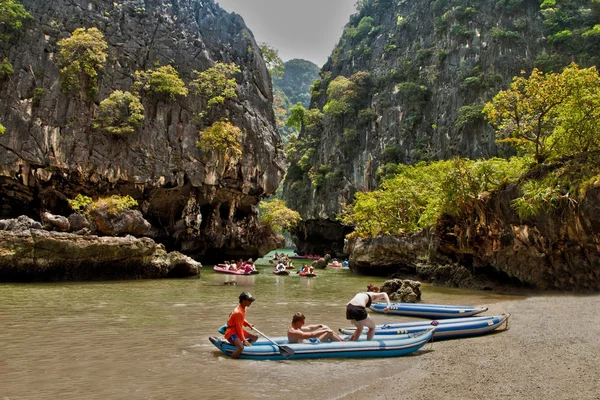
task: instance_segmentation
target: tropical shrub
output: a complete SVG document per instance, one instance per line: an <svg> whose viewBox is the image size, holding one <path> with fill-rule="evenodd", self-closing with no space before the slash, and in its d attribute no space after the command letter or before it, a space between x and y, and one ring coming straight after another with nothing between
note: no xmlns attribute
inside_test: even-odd
<svg viewBox="0 0 600 400"><path fill-rule="evenodd" d="M161 66L154 69L143 71L135 71L135 82L133 87L135 92L143 91L149 94L163 95L168 97L173 100L178 96L182 96L184 97L188 95L188 90L174 67L170 65Z"/></svg>
<svg viewBox="0 0 600 400"><path fill-rule="evenodd" d="M196 143L199 150L208 152L215 151L219 151L224 152L228 156L238 157L242 154L241 141L242 132L240 128L237 127L226 120L216 122L212 125L199 133L200 140Z"/></svg>
<svg viewBox="0 0 600 400"><path fill-rule="evenodd" d="M90 211L104 209L110 214L118 214L128 209L130 209L138 205L138 202L130 196L113 195L109 197L104 197L94 200L90 197L79 194L73 199L67 200L71 208L76 211L80 211L84 213L89 213Z"/></svg>
<svg viewBox="0 0 600 400"><path fill-rule="evenodd" d="M5 128L0 122L0 135L3 135L5 132Z"/></svg>
<svg viewBox="0 0 600 400"><path fill-rule="evenodd" d="M85 89L89 99L93 98L96 94L98 90L98 74L102 69L107 57L106 50L108 46L103 35L96 27L87 29L85 28L79 28L74 31L70 37L60 40L57 44L59 51L57 59L57 63L60 68L60 78L62 87L65 92L73 90Z"/></svg>
<svg viewBox="0 0 600 400"><path fill-rule="evenodd" d="M99 115L94 126L95 128L100 129L112 134L119 135L131 134L140 126L141 122L144 118L144 108L139 98L131 93L116 90L106 99L101 102L99 108Z"/></svg>
<svg viewBox="0 0 600 400"><path fill-rule="evenodd" d="M341 116L350 113L353 109L353 103L356 98L356 91L357 87L356 84L349 79L342 76L338 76L330 83L327 89L327 95L329 100L323 109L326 114Z"/></svg>
<svg viewBox="0 0 600 400"><path fill-rule="evenodd" d="M207 100L207 104L209 108L216 105L224 104L225 100L237 97L236 90L237 83L234 75L241 72L240 68L234 63L225 64L218 61L215 65L202 72L194 71L198 76L189 84L194 94L204 96Z"/></svg>
<svg viewBox="0 0 600 400"><path fill-rule="evenodd" d="M509 160L500 159L480 160L457 159L430 163L420 163L412 166L391 164L397 173L383 182L380 189L372 192L360 192L356 193L354 202L340 213L340 219L345 225L354 225L356 234L365 237L373 237L379 235L397 235L433 226L443 213L458 215L463 204L477 198L480 194L517 180L527 170L531 159L515 157Z"/></svg>
<svg viewBox="0 0 600 400"><path fill-rule="evenodd" d="M0 80L2 80L6 78L14 73L14 69L12 65L7 58L3 58L5 59L0 60Z"/></svg>
<svg viewBox="0 0 600 400"><path fill-rule="evenodd" d="M21 30L23 21L24 21L32 17L19 2L15 0L0 0L0 43L7 41L10 37L10 32Z"/></svg>
<svg viewBox="0 0 600 400"><path fill-rule="evenodd" d="M278 199L274 199L269 201L261 201L259 204L260 214L259 212L260 219L264 224L272 228L276 232L288 231L299 223L301 220L300 214L286 206L284 201Z"/></svg>

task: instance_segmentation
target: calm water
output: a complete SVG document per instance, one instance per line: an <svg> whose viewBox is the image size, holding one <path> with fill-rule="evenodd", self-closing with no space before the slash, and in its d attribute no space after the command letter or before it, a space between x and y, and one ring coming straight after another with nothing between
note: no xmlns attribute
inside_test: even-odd
<svg viewBox="0 0 600 400"><path fill-rule="evenodd" d="M265 259L259 275L241 276L216 274L206 265L200 279L17 285L0 283L0 400L38 399L244 399L301 397L312 398L337 398L380 377L409 368L419 355L390 359L270 361L232 360L223 356L206 338L218 335L217 331L237 303L240 291L249 290L257 299L247 311L247 319L265 334L283 336L294 312L301 311L307 316L307 323L324 323L335 329L349 325L345 318L345 304L356 293L365 289L367 283L382 283L384 279L354 276L348 270L332 269L320 271L318 278L273 275ZM494 303L515 298L484 292L473 292L424 286L423 302L473 305ZM374 314L377 323L402 320L398 317ZM237 282L237 286L224 286L229 281Z"/></svg>

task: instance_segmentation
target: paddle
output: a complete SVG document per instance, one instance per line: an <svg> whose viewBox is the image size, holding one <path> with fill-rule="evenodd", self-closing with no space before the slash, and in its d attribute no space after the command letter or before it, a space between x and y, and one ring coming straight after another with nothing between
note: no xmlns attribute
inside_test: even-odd
<svg viewBox="0 0 600 400"><path fill-rule="evenodd" d="M284 356L287 359L291 358L294 354L294 350L286 346L282 346L278 344L270 338L268 337L260 331L255 327L251 328L254 330L263 337L279 348L280 352L280 354Z"/></svg>

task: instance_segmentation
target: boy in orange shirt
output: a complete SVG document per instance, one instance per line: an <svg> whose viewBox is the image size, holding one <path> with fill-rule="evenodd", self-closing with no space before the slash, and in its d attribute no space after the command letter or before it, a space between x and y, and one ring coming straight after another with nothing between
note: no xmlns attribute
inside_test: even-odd
<svg viewBox="0 0 600 400"><path fill-rule="evenodd" d="M251 346L259 337L248 332L243 329L244 325L252 328L254 325L245 320L246 308L250 306L255 299L249 292L242 292L239 297L239 304L230 315L227 324L225 337L229 342L238 348L232 353L231 357L235 359L239 357L245 346Z"/></svg>

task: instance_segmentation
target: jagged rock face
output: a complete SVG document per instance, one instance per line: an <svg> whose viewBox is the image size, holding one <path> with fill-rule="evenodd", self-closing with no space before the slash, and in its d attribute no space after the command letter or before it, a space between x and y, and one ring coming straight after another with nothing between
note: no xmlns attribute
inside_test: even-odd
<svg viewBox="0 0 600 400"><path fill-rule="evenodd" d="M303 130L300 138L313 143L314 152L308 154L312 170L305 169L302 174L287 174L282 190L287 205L300 212L303 219L335 219L342 204L352 202L356 191L373 190L378 187L377 170L388 163L414 163L422 160L446 159L456 155L473 158L496 156L500 150L495 143L493 130L477 115L464 123L459 123L459 109L464 106L477 106L486 102L523 70L531 71L535 59L545 49L551 50L544 38L540 2L531 0L519 1L517 7L493 0L479 1L373 0L368 2L363 11L352 18L340 42L321 72L322 80L313 93L311 108L323 109L328 100L327 89L332 81L341 76L348 78L361 71L369 73L369 79L352 111L342 116L325 115L322 128ZM362 34L358 32L363 18L372 18L371 27ZM311 183L321 167L324 172L317 187ZM507 32L517 36L510 37L500 35Z"/></svg>
<svg viewBox="0 0 600 400"><path fill-rule="evenodd" d="M600 184L595 184L578 204L559 208L539 217L521 220L510 206L511 201L520 196L518 185L512 185L486 198L475 201L460 217L443 219L437 228L440 238L440 252L452 257L475 272L480 271L488 271L495 272L527 285L542 289L579 290L600 290L600 238L598 234L600 223Z"/></svg>
<svg viewBox="0 0 600 400"><path fill-rule="evenodd" d="M93 197L111 194L131 195L137 200L144 215L157 229L157 237L171 248L188 250L195 255L232 252L252 256L273 245L270 232L257 243L254 238L266 235L258 223L256 205L261 198L274 193L282 176L284 167L280 136L275 131L270 77L252 35L240 17L226 12L209 0L134 0L114 2L109 0L42 1L24 0L23 5L33 16L19 36L0 46L0 58L8 57L16 72L0 84L0 120L7 131L0 139L0 182L2 186L0 216L10 218L24 213L38 219L41 210L64 215L70 214L66 200L80 193ZM156 63L173 65L187 84L194 78L193 70L202 71L218 62L235 62L242 71L237 77L237 98L227 101L214 118L226 117L242 131L242 156L228 159L216 153L202 153L196 146L199 131L207 126L194 119L206 106L206 99L191 95L173 100L142 95L145 118L138 133L119 138L93 130L91 126L101 100L115 90L130 90L135 71L153 68ZM108 58L99 76L99 92L94 102L61 91L57 64L57 42L78 28L95 26L103 33L108 44Z"/></svg>

